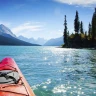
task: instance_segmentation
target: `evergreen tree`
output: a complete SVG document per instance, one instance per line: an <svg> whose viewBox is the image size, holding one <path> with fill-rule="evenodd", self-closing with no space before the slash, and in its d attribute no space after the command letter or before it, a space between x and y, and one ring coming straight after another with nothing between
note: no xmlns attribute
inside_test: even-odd
<svg viewBox="0 0 96 96"><path fill-rule="evenodd" d="M87 31L85 31L85 37L87 37Z"/></svg>
<svg viewBox="0 0 96 96"><path fill-rule="evenodd" d="M76 11L76 14L74 22L74 29L75 33L79 33L79 28L80 30L79 26L80 28L79 16L78 15L78 11Z"/></svg>
<svg viewBox="0 0 96 96"><path fill-rule="evenodd" d="M92 27L90 23L89 24L88 29L88 33L89 39L91 37Z"/></svg>
<svg viewBox="0 0 96 96"><path fill-rule="evenodd" d="M67 37L69 37L69 30L67 33Z"/></svg>
<svg viewBox="0 0 96 96"><path fill-rule="evenodd" d="M96 35L96 9L95 7L95 11L92 18L92 45L94 46Z"/></svg>
<svg viewBox="0 0 96 96"><path fill-rule="evenodd" d="M66 15L65 15L64 28L64 36L63 34L65 46L67 46L68 41L67 40L67 24Z"/></svg>
<svg viewBox="0 0 96 96"><path fill-rule="evenodd" d="M83 22L81 20L80 27L80 31L83 35L84 32L83 29Z"/></svg>

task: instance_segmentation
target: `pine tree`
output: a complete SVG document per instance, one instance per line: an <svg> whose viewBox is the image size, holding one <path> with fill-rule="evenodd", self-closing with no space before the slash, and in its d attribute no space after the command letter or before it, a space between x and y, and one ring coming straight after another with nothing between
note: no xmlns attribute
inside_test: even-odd
<svg viewBox="0 0 96 96"><path fill-rule="evenodd" d="M67 24L66 15L65 15L64 28L64 36L63 34L65 46L67 46L68 42L67 37Z"/></svg>
<svg viewBox="0 0 96 96"><path fill-rule="evenodd" d="M80 27L80 31L83 35L84 32L83 29L83 22L81 20Z"/></svg>
<svg viewBox="0 0 96 96"><path fill-rule="evenodd" d="M88 33L89 39L91 37L92 29L92 27L90 23L89 24L88 29Z"/></svg>
<svg viewBox="0 0 96 96"><path fill-rule="evenodd" d="M96 9L95 7L95 11L92 18L92 45L94 46L96 35Z"/></svg>
<svg viewBox="0 0 96 96"><path fill-rule="evenodd" d="M87 37L87 31L85 31L85 37Z"/></svg>
<svg viewBox="0 0 96 96"><path fill-rule="evenodd" d="M67 37L69 37L69 30L67 33Z"/></svg>
<svg viewBox="0 0 96 96"><path fill-rule="evenodd" d="M78 11L76 11L76 14L74 22L74 29L75 33L79 33L79 28L80 30L79 26L80 28L79 16L78 15Z"/></svg>

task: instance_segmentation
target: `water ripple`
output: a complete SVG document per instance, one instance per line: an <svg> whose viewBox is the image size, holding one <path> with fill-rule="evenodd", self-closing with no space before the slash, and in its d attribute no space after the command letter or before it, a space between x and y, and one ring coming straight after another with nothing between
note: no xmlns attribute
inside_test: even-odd
<svg viewBox="0 0 96 96"><path fill-rule="evenodd" d="M69 49L63 48L47 47L39 46L41 47L15 46L1 46L0 49L0 59L5 58L3 57L9 56L15 59L16 62L32 88L33 89L36 96L96 96L96 50L82 49Z"/></svg>

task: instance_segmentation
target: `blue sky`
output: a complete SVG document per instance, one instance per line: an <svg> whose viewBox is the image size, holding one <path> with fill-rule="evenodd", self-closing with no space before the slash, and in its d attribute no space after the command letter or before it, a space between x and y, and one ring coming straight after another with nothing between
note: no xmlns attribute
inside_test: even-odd
<svg viewBox="0 0 96 96"><path fill-rule="evenodd" d="M67 15L68 31L69 29L70 33L74 32L74 23L75 13L77 9L79 13L80 22L82 20L84 24L84 26L85 32L88 28L88 23L92 21L91 20L94 10L94 7L96 3L96 0L86 0L88 1L80 0L0 0L0 23L5 25L12 30L13 33L17 36L21 35L29 38L32 37L36 39L38 38L38 37L47 39L60 37L61 36L63 35L64 25L63 27L64 19L64 15Z"/></svg>

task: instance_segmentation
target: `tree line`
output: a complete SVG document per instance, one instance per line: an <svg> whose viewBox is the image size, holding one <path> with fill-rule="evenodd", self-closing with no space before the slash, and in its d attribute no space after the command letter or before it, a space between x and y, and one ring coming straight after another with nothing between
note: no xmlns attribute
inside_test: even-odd
<svg viewBox="0 0 96 96"><path fill-rule="evenodd" d="M67 25L67 21L66 16L65 14L64 24L64 28L63 37L64 43L63 47L74 48L96 48L96 7L95 9L95 13L94 11L91 23L89 23L88 27L88 31L84 31L83 25L83 21L80 21L79 19L79 15L77 10L76 13L74 21L74 29L75 33L69 34L68 28Z"/></svg>

